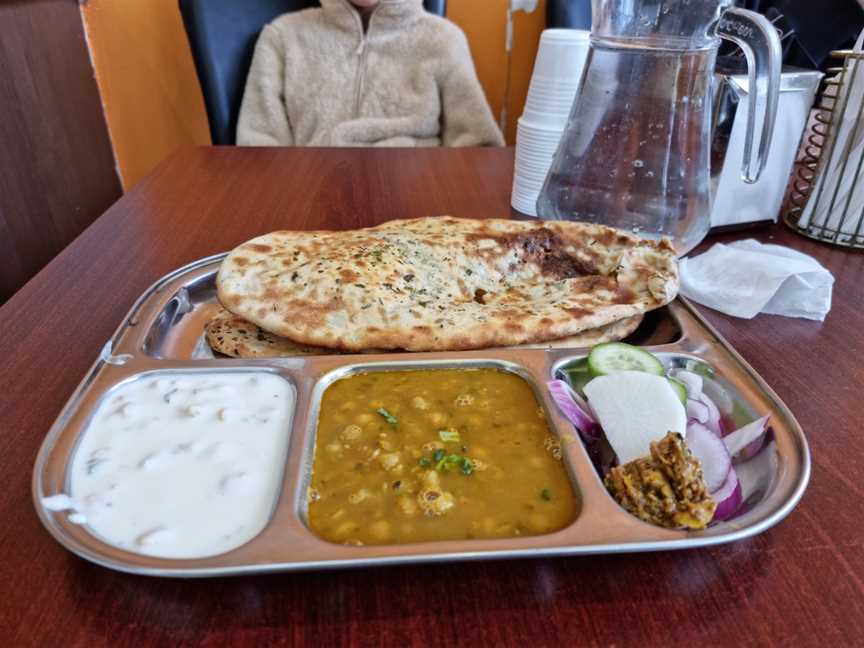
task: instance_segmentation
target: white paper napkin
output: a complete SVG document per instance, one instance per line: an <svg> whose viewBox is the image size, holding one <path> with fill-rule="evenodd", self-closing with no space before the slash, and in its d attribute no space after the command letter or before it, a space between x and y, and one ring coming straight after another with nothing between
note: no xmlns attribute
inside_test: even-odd
<svg viewBox="0 0 864 648"><path fill-rule="evenodd" d="M834 279L831 273L810 256L782 246L761 243L751 239L725 244L716 244L708 251L694 258L685 258L680 261L681 293L689 299L729 315L749 319L760 313L774 314L822 321L830 309Z"/></svg>

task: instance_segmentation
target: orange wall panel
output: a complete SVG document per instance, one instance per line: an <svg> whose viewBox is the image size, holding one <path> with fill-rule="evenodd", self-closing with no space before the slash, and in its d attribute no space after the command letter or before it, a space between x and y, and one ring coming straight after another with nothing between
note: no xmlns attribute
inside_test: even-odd
<svg viewBox="0 0 864 648"><path fill-rule="evenodd" d="M506 14L509 0L447 0L447 17L461 27L467 36L480 80L496 118L500 117L504 100L508 62L505 46L506 34ZM508 105L508 117L505 135L509 144L514 144L516 121L521 114L528 88L541 33L545 27L546 13L546 0L540 0L536 9L530 15L520 11L513 15L513 46L511 60L511 81Z"/></svg>
<svg viewBox="0 0 864 648"><path fill-rule="evenodd" d="M180 146L211 143L202 96L176 0L88 0L81 8L93 63L117 163L123 186L127 189Z"/></svg>

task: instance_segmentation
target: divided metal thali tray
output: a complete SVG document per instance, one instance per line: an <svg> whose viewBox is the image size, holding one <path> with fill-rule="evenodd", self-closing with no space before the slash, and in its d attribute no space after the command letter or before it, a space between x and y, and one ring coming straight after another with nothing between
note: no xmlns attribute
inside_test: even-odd
<svg viewBox="0 0 864 648"><path fill-rule="evenodd" d="M36 461L32 485L36 511L48 531L68 550L90 561L117 570L147 575L194 577L407 563L652 551L702 547L739 540L760 533L782 520L800 500L810 476L810 455L802 430L785 405L754 371L684 299L649 314L628 342L646 347L670 364L706 363L742 409L752 415L770 413L776 451L762 467L761 486L748 496L746 512L731 521L716 524L699 533L664 529L643 522L627 513L609 496L582 443L563 444L563 459L580 504L575 522L555 533L520 538L457 540L395 545L351 546L331 543L317 537L306 525L306 494L311 472L318 411L323 393L333 381L356 372L429 368L488 367L516 373L530 383L552 429L561 435L574 433L572 426L562 417L542 386L563 367L584 357L587 349L492 349L467 352L366 354L257 359L215 358L203 338L203 325L217 309L215 275L224 254L194 262L161 279L142 295L69 400L44 441ZM120 385L152 372L184 373L228 370L274 372L290 382L296 394L296 408L291 422L281 484L269 522L260 534L240 547L220 555L197 559L165 559L124 551L101 540L84 526L71 522L67 513L48 511L41 498L68 491L70 464L80 438L96 409Z"/></svg>

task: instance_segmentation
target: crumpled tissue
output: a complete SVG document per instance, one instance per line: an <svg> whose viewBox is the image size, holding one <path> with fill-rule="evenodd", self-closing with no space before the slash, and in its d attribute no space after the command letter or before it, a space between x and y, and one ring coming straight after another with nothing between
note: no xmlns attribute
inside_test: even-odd
<svg viewBox="0 0 864 648"><path fill-rule="evenodd" d="M810 256L782 246L761 243L751 239L725 244L716 244L706 252L693 258L682 259L679 263L681 294L691 300L732 316L750 319L760 313L780 315L823 321L830 310L834 278L830 272Z"/></svg>

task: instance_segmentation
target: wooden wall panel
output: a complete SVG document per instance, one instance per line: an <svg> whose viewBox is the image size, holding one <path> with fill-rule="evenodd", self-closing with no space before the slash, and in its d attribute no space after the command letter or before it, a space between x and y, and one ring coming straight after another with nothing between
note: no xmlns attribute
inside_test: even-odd
<svg viewBox="0 0 864 648"><path fill-rule="evenodd" d="M78 4L73 0L33 0L0 3L0 304L114 202L121 193L107 131L85 39Z"/></svg>

